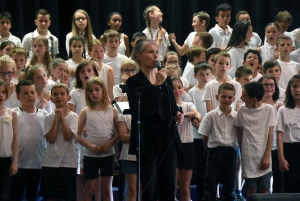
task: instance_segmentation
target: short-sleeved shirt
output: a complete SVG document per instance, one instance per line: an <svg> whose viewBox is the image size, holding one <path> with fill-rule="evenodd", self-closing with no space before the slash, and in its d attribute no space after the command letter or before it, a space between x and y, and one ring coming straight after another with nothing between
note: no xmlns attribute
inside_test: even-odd
<svg viewBox="0 0 300 201"><path fill-rule="evenodd" d="M272 165L270 164L269 168L265 170L261 170L260 167L261 160L265 154L269 133L269 128L275 125L275 112L272 105L267 104L263 104L257 108L248 108L245 106L243 106L239 109L235 125L243 128L242 151L242 171L243 177L248 178L256 178L264 175L271 171L272 171ZM270 156L270 162L271 160L271 154Z"/></svg>
<svg viewBox="0 0 300 201"><path fill-rule="evenodd" d="M251 82L258 81L263 75L259 73L257 73L257 76L253 78L252 78Z"/></svg>
<svg viewBox="0 0 300 201"><path fill-rule="evenodd" d="M279 59L277 60L280 65L281 69L281 74L280 78L278 82L278 86L279 86L285 89L287 86L289 81L295 74L299 74L300 66L300 64L296 62L293 61L287 62L282 61Z"/></svg>
<svg viewBox="0 0 300 201"><path fill-rule="evenodd" d="M184 78L188 81L189 85L195 86L196 84L197 86L197 79L195 79L193 75L194 75L194 65L188 62L186 67L184 69L182 76Z"/></svg>
<svg viewBox="0 0 300 201"><path fill-rule="evenodd" d="M203 101L210 100L212 101L213 109L217 108L218 104L219 106L219 101L215 98L218 93L219 86L223 83L221 83L215 79L211 81L206 85L204 94L202 100ZM235 94L235 99L231 106L235 111L237 102L241 102L242 89L241 84L233 80L227 83L229 83L234 85L236 91Z"/></svg>
<svg viewBox="0 0 300 201"><path fill-rule="evenodd" d="M207 113L203 119L200 125L199 132L200 133L205 136L208 136L208 145L206 145L210 148L215 148L219 146L223 146L228 147L237 148L238 144L237 139L237 128L235 124L237 113L232 107L231 110L230 114L226 116L220 109L218 106L217 108Z"/></svg>
<svg viewBox="0 0 300 201"><path fill-rule="evenodd" d="M112 67L114 72L114 84L120 84L122 82L120 69L121 67L122 62L127 59L129 58L119 53L118 54L116 57L112 58L108 56L105 54L104 56L103 63L108 65Z"/></svg>
<svg viewBox="0 0 300 201"><path fill-rule="evenodd" d="M184 45L185 43L188 47L192 46L192 43L196 34L198 33L194 31L195 32L191 32L188 36L184 42Z"/></svg>
<svg viewBox="0 0 300 201"><path fill-rule="evenodd" d="M32 39L40 35L37 31L36 29L34 32L31 32L25 35L23 39L22 44L23 48L27 51L25 52L29 52L29 54L27 60L28 60L31 58L32 54ZM54 55L58 54L59 52L59 45L57 37L51 34L51 33L48 29L47 34L45 37L48 39L48 43L49 47L48 50L51 55L52 51L52 43L53 45L53 51Z"/></svg>
<svg viewBox="0 0 300 201"><path fill-rule="evenodd" d="M71 98L69 102L67 103L72 104L76 106L76 114L78 114L79 115L82 109L86 107L85 94L85 90L83 89L73 89L70 93Z"/></svg>
<svg viewBox="0 0 300 201"><path fill-rule="evenodd" d="M188 118L184 118L183 123L178 126L178 130L180 137L182 143L188 143L193 142L193 129L192 131L193 126L189 120ZM196 108L194 104L190 102L182 102L181 106L180 104L179 106L183 107L182 108L183 113L192 112L190 111L196 110Z"/></svg>
<svg viewBox="0 0 300 201"><path fill-rule="evenodd" d="M231 61L231 69L230 69L228 74L233 78L235 77L235 70L239 67L243 65L244 57L244 55L249 48L250 47L246 46L245 49L234 47L233 47L228 50L228 54L230 55Z"/></svg>
<svg viewBox="0 0 300 201"><path fill-rule="evenodd" d="M272 59L274 59L274 54L276 50L276 45L273 46L266 42L265 43L264 45L260 47L261 52L262 64L262 66L265 62L266 61Z"/></svg>
<svg viewBox="0 0 300 201"><path fill-rule="evenodd" d="M1 36L0 34L0 46L3 42L7 41L10 41L14 43L16 46L17 47L22 47L21 40L17 37L13 35L9 32L9 36L7 40L4 40Z"/></svg>
<svg viewBox="0 0 300 201"><path fill-rule="evenodd" d="M227 32L218 26L218 24L216 24L213 28L209 30L209 33L212 35L213 39L213 44L214 48L215 46L220 48L225 49L227 46L230 39L232 33L232 29L231 27L227 25Z"/></svg>
<svg viewBox="0 0 300 201"><path fill-rule="evenodd" d="M75 63L72 59L71 57L70 59L66 61L67 65L68 65L68 69L74 69L76 72L76 69L79 64L80 63ZM76 77L74 77L70 76L69 85L69 89L71 90L75 87L76 83Z"/></svg>
<svg viewBox="0 0 300 201"><path fill-rule="evenodd" d="M300 134L299 136L300 130L300 109L296 107L293 109L288 108L284 106L283 106L279 108L277 115L276 130L279 131L283 132L283 142L286 143L299 143L300 141Z"/></svg>
<svg viewBox="0 0 300 201"><path fill-rule="evenodd" d="M13 141L13 135L12 120L13 122L12 113L12 109L6 108L4 113L1 117L0 115L0 158L11 157L13 153L12 145Z"/></svg>
<svg viewBox="0 0 300 201"><path fill-rule="evenodd" d="M248 42L248 44L251 49L255 49L260 46L262 45L262 43L261 39L257 33L253 32L252 31L253 35L250 40L250 42Z"/></svg>
<svg viewBox="0 0 300 201"><path fill-rule="evenodd" d="M77 168L77 157L75 145L75 140L77 132L78 120L78 116L75 112L70 111L68 115L65 118L67 124L73 134L73 137L67 141L64 139L61 121L58 121L57 135L56 139L54 143L47 142L47 146L42 162L42 167L60 167ZM54 111L45 117L44 124L44 135L46 135L51 129L54 121L55 115Z"/></svg>
<svg viewBox="0 0 300 201"><path fill-rule="evenodd" d="M300 49L298 49L294 50L294 51L290 53L290 60L294 61L295 62L300 63Z"/></svg>

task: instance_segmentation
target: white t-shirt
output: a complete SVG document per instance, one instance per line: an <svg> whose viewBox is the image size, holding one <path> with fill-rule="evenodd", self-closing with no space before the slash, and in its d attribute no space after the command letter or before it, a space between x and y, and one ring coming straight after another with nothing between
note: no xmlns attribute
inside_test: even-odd
<svg viewBox="0 0 300 201"><path fill-rule="evenodd" d="M22 41L22 45L26 52L29 52L27 59L29 61L32 55L32 39L40 35L37 31L36 29L34 32L31 32L25 35ZM52 45L53 43L53 51L54 55L58 54L59 52L59 47L58 38L51 34L51 33L48 29L47 34L45 37L48 39L48 46L49 44L48 50L51 55L51 51Z"/></svg>
<svg viewBox="0 0 300 201"><path fill-rule="evenodd" d="M276 130L279 131L283 132L283 142L286 143L299 143L300 141L300 134L299 136L300 130L300 109L296 107L293 109L288 108L284 106L283 106L279 108L277 115Z"/></svg>
<svg viewBox="0 0 300 201"><path fill-rule="evenodd" d="M88 107L87 106L86 113L86 124L87 132L86 130L87 135L86 140L89 142L98 146L101 146L113 138L113 135L115 131L114 128L114 124L113 120L114 116L113 110L114 109L110 108L105 112L106 111L98 111L92 110ZM114 154L114 150L112 146L108 153L105 153L101 152L96 154L87 148L84 149L84 156L100 158L110 156Z"/></svg>
<svg viewBox="0 0 300 201"><path fill-rule="evenodd" d="M202 120L203 119L207 112L206 107L206 102L205 104L202 100L201 102L204 92L204 90L202 90L196 87L192 87L188 92L188 93L192 100L191 102L194 104L198 112L199 111L201 115ZM202 139L202 137L201 135L195 127L193 127L193 138L196 139Z"/></svg>
<svg viewBox="0 0 300 201"><path fill-rule="evenodd" d="M257 47L261 46L262 42L261 39L257 33L253 32L252 31L253 35L250 40L250 42L248 42L248 46L252 49L256 49Z"/></svg>
<svg viewBox="0 0 300 201"><path fill-rule="evenodd" d="M66 44L66 50L69 57L69 40L73 37L72 32L71 32L67 34L66 37L65 46ZM88 52L88 45L86 41L85 40L85 45L84 49L85 47L85 53L87 59L89 57ZM85 32L83 32L83 35L82 33L81 37L85 38ZM93 40L96 39L96 38L93 34L92 37Z"/></svg>
<svg viewBox="0 0 300 201"><path fill-rule="evenodd" d="M235 126L243 128L242 151L242 173L243 177L248 178L257 178L266 174L272 171L271 154L270 157L270 164L269 168L265 170L261 170L260 167L261 160L264 155L266 148L269 132L269 128L275 125L275 112L272 106L268 104L263 103L260 107L256 108L247 108L246 106L242 106L239 110L237 116Z"/></svg>
<svg viewBox="0 0 300 201"><path fill-rule="evenodd" d="M51 100L48 100L48 104L42 109L46 110L49 114L50 113L54 111L56 107L55 104L53 104ZM40 101L41 100L37 99L36 98L35 107L39 107Z"/></svg>
<svg viewBox="0 0 300 201"><path fill-rule="evenodd" d="M47 142L47 146L42 162L42 167L56 167L56 168L60 167L77 168L77 157L75 145L75 140L77 132L78 120L78 116L75 112L70 111L68 115L65 118L68 126L74 135L71 140L67 141L64 139L63 134L62 128L61 121L58 122L57 135L56 139L54 143ZM54 111L45 117L44 124L44 136L48 133L52 127L54 121L55 115Z"/></svg>
<svg viewBox="0 0 300 201"><path fill-rule="evenodd" d="M129 146L129 144L127 143L123 143L123 146L120 154L120 158L119 159L121 160L136 161L136 155L132 155L128 154ZM131 115L125 115L121 114L118 119L118 122L125 122L126 126L128 130L131 130Z"/></svg>
<svg viewBox="0 0 300 201"><path fill-rule="evenodd" d="M190 102L193 100L191 98L185 90L182 95L181 101L186 102Z"/></svg>
<svg viewBox="0 0 300 201"><path fill-rule="evenodd" d="M0 115L0 158L11 157L13 153L12 145L13 141L13 137L12 118L12 109L6 108L4 113L1 117Z"/></svg>
<svg viewBox="0 0 300 201"><path fill-rule="evenodd" d="M114 98L119 97L121 97L123 93L122 94L122 89L118 86L120 85L114 85L113 90L113 92ZM127 95L125 92L124 95L125 96L127 97ZM121 84L123 84L122 82Z"/></svg>
<svg viewBox="0 0 300 201"><path fill-rule="evenodd" d="M188 36L184 42L184 44L185 44L189 47L193 46L192 45L192 41L193 43L194 38L197 33L196 31L192 32L188 35Z"/></svg>
<svg viewBox="0 0 300 201"><path fill-rule="evenodd" d="M184 69L182 76L184 78L190 83L188 84L193 86L197 85L197 79L195 79L193 75L194 75L194 65L190 63L187 63L187 65Z"/></svg>
<svg viewBox="0 0 300 201"><path fill-rule="evenodd" d="M219 102L216 98L216 96L218 93L219 86L223 83L221 83L215 79L216 80L211 81L206 85L204 94L202 100L203 101L210 100L212 101L213 109L217 108L218 104L219 106ZM227 83L229 83L234 85L236 91L235 94L235 99L231 106L235 111L237 102L241 102L242 88L240 84L240 83L237 82L232 80L231 81Z"/></svg>
<svg viewBox="0 0 300 201"><path fill-rule="evenodd" d="M235 77L235 71L238 67L243 66L244 56L244 55L249 48L248 45L245 49L234 47L230 48L230 50L228 50L228 54L230 55L231 61L231 69L230 69L228 74L233 78Z"/></svg>
<svg viewBox="0 0 300 201"><path fill-rule="evenodd" d="M17 99L17 95L15 91L13 91L13 92L9 98L9 99L6 100L4 104L5 106L6 107L12 109L19 106L19 100Z"/></svg>
<svg viewBox="0 0 300 201"><path fill-rule="evenodd" d="M286 93L285 89L282 88L278 86L279 90L279 100L283 103L284 102L286 97Z"/></svg>
<svg viewBox="0 0 300 201"><path fill-rule="evenodd" d="M159 49L159 60L162 61L165 54L166 54L168 46L171 46L169 39L169 38L167 31L162 39ZM145 33L147 37L147 39L154 39L152 40L157 41L158 37L158 30L160 29L156 29L150 28L150 29L152 33L153 38L152 38L148 28L147 28L143 30L143 33Z"/></svg>
<svg viewBox="0 0 300 201"><path fill-rule="evenodd" d="M232 33L232 29L231 27L227 25L227 32L226 32L216 24L213 28L209 30L209 32L212 36L214 41L212 47L218 47L224 49L226 48L230 39Z"/></svg>
<svg viewBox="0 0 300 201"><path fill-rule="evenodd" d="M180 77L180 79L183 85L184 89L187 89L189 87L189 83L187 79L183 77Z"/></svg>
<svg viewBox="0 0 300 201"><path fill-rule="evenodd" d="M85 94L85 90L83 89L73 89L70 93L71 98L69 102L67 103L72 104L76 106L76 114L78 114L79 115L82 109L86 107Z"/></svg>
<svg viewBox="0 0 300 201"><path fill-rule="evenodd" d="M178 127L178 130L180 137L182 143L188 143L193 142L193 129L192 131L193 126L191 122L190 122L188 118L184 118L182 124L181 123ZM190 111L196 110L196 108L194 104L190 102L182 102L181 106L180 104L179 106L183 107L182 108L183 113L192 112Z"/></svg>
<svg viewBox="0 0 300 201"><path fill-rule="evenodd" d="M18 122L18 126L19 148L18 167L26 169L41 169L41 162L44 155L45 148L44 127L44 119L48 112L42 109L38 109L35 113L27 113L23 111L18 107L13 109L17 112Z"/></svg>
<svg viewBox="0 0 300 201"><path fill-rule="evenodd" d="M252 78L251 82L258 81L263 75L259 73L257 73L257 76L253 78Z"/></svg>
<svg viewBox="0 0 300 201"><path fill-rule="evenodd" d="M274 54L276 50L276 45L273 46L266 42L265 43L264 45L260 47L261 52L262 64L262 66L265 62L266 61L272 59L274 59Z"/></svg>
<svg viewBox="0 0 300 201"><path fill-rule="evenodd" d="M72 59L71 57L70 59L66 61L67 65L68 65L68 69L74 69L76 72L76 69L79 64L80 63L75 63ZM75 87L76 81L76 77L74 77L70 76L69 85L69 89L71 90Z"/></svg>
<svg viewBox="0 0 300 201"><path fill-rule="evenodd" d="M55 84L61 83L57 80L58 81L55 81L48 79L48 83L47 88L50 92L52 88Z"/></svg>
<svg viewBox="0 0 300 201"><path fill-rule="evenodd" d="M296 62L293 61L287 62L282 61L278 59L279 60L277 60L280 65L281 69L281 74L280 78L278 82L278 86L282 87L282 88L286 89L287 86L289 81L295 74L299 74L300 64Z"/></svg>
<svg viewBox="0 0 300 201"><path fill-rule="evenodd" d="M114 74L114 84L120 84L122 82L120 69L121 67L122 62L127 59L129 58L119 53L118 54L116 57L112 58L108 56L105 54L102 62L113 68Z"/></svg>
<svg viewBox="0 0 300 201"><path fill-rule="evenodd" d="M277 132L276 125L275 123L273 135L273 139L272 150L276 150L277 148L277 140L276 142L277 136ZM277 107L280 103L281 104L283 103L279 100L278 99L274 105L272 105L272 106L274 110L275 115L275 119L276 119L277 113L278 109L277 111Z"/></svg>
<svg viewBox="0 0 300 201"><path fill-rule="evenodd" d="M14 43L16 46L17 47L22 47L21 40L17 37L13 35L9 32L9 36L7 40L4 40L1 36L0 34L0 46L3 42L7 41L10 41Z"/></svg>
<svg viewBox="0 0 300 201"><path fill-rule="evenodd" d="M300 49L298 49L294 50L294 51L290 53L290 60L294 61L295 62L300 63Z"/></svg>
<svg viewBox="0 0 300 201"><path fill-rule="evenodd" d="M100 71L98 69L99 78L101 78L104 82L106 85L107 88L108 84L108 70L109 66L107 64L103 63L103 64Z"/></svg>
<svg viewBox="0 0 300 201"><path fill-rule="evenodd" d="M200 133L205 136L208 136L208 142L207 146L210 148L215 148L219 146L223 146L228 147L237 148L238 144L237 137L237 128L235 125L236 118L237 114L237 112L231 108L231 113L227 116L221 111L219 107L217 107L217 108L207 113L203 119L200 125L199 132Z"/></svg>

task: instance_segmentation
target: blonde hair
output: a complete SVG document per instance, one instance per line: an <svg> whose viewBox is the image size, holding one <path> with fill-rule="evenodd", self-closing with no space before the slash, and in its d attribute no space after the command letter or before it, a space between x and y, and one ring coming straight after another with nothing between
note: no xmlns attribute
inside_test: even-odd
<svg viewBox="0 0 300 201"><path fill-rule="evenodd" d="M171 69L178 70L178 77L180 77L182 72L180 67L173 64L171 65L169 65L165 67L167 71Z"/></svg>
<svg viewBox="0 0 300 201"><path fill-rule="evenodd" d="M92 45L88 45L88 51L91 51L92 50L94 45L98 45L102 46L105 51L105 47L103 43L98 39L94 39L91 44Z"/></svg>
<svg viewBox="0 0 300 201"><path fill-rule="evenodd" d="M79 31L76 25L75 20L75 14L77 13L81 13L85 15L87 21L87 25L85 31L85 36L84 40L86 41L88 48L92 43L93 39L92 35L93 35L92 27L89 15L88 14L85 10L79 9L74 12L72 22L72 36L80 36L79 33Z"/></svg>
<svg viewBox="0 0 300 201"><path fill-rule="evenodd" d="M100 103L103 107L105 112L108 110L110 103L108 95L108 91L106 87L106 85L103 80L102 80L98 77L92 77L86 84L85 92L85 96L86 106L87 106L92 109L95 105L95 104L90 98L88 94L90 88L92 84L95 84L101 87L102 89L102 100L101 98Z"/></svg>
<svg viewBox="0 0 300 201"><path fill-rule="evenodd" d="M33 46L34 41L41 41L43 44L47 49L44 56L43 60L43 64L47 73L48 77L51 73L50 68L51 58L50 54L48 50L49 45L48 43L48 39L44 36L38 36L34 38L33 37L32 44ZM29 64L29 65L33 65L37 64L37 59L35 54L32 54Z"/></svg>
<svg viewBox="0 0 300 201"><path fill-rule="evenodd" d="M17 47L13 48L10 52L9 56L11 57L15 54L19 55L23 55L25 58L26 61L27 57L27 53L25 49L20 47Z"/></svg>
<svg viewBox="0 0 300 201"><path fill-rule="evenodd" d="M132 66L136 71L137 73L139 70L139 66L134 60L130 59L128 59L124 60L121 64L121 66L120 70L122 74L122 70L127 66Z"/></svg>
<svg viewBox="0 0 300 201"><path fill-rule="evenodd" d="M17 71L16 70L16 65L13 59L7 55L4 55L0 57L0 70L3 64L11 64L12 66L13 72Z"/></svg>
<svg viewBox="0 0 300 201"><path fill-rule="evenodd" d="M149 13L154 12L155 9L158 8L156 5L150 5L152 6L148 6L145 10L144 9L143 16L145 20L146 25L151 36L151 39L153 39L153 35L151 29L150 30L151 22L149 18ZM162 26L159 26L159 30L161 27Z"/></svg>

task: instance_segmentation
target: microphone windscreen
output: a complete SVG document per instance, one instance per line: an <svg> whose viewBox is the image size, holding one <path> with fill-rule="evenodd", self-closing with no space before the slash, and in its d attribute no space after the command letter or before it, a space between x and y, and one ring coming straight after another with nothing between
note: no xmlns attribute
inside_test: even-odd
<svg viewBox="0 0 300 201"><path fill-rule="evenodd" d="M155 63L155 67L156 67L158 71L162 68L162 63L160 61L156 61Z"/></svg>

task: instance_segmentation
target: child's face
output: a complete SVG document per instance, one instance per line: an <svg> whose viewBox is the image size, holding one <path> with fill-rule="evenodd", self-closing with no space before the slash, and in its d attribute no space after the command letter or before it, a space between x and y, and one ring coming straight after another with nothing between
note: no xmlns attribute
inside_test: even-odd
<svg viewBox="0 0 300 201"><path fill-rule="evenodd" d="M273 79L266 79L266 78L262 80L262 84L264 88L265 94L264 92L264 96L270 96L272 97L275 92L275 84Z"/></svg>
<svg viewBox="0 0 300 201"><path fill-rule="evenodd" d="M79 55L81 56L84 50L84 47L82 41L78 40L76 40L72 41L72 43L70 49L73 55L79 56Z"/></svg>
<svg viewBox="0 0 300 201"><path fill-rule="evenodd" d="M87 65L83 67L79 73L79 75L80 79L84 86L87 83L90 78L95 76L95 73L92 66L91 65Z"/></svg>
<svg viewBox="0 0 300 201"><path fill-rule="evenodd" d="M67 93L66 89L62 87L60 87L52 89L50 98L53 103L55 104L56 108L59 108L66 107L68 102L71 98Z"/></svg>
<svg viewBox="0 0 300 201"><path fill-rule="evenodd" d="M288 29L290 25L291 24L289 24L286 22L280 22L276 21L276 22L279 26L280 28L280 32L281 34L288 30Z"/></svg>
<svg viewBox="0 0 300 201"><path fill-rule="evenodd" d="M228 71L229 71L231 67L231 63L230 58L222 56L221 57L220 56L216 62L215 67L216 65L216 70L217 74L224 75L222 76L227 75L228 75Z"/></svg>
<svg viewBox="0 0 300 201"><path fill-rule="evenodd" d="M249 53L246 58L245 63L244 61L244 65L249 66L253 69L254 72L257 72L257 69L262 66L261 65L259 62L259 59L257 54Z"/></svg>
<svg viewBox="0 0 300 201"><path fill-rule="evenodd" d="M35 70L33 78L33 81L35 85L36 89L42 89L46 88L48 84L48 80L46 71L44 70L45 69L39 68Z"/></svg>
<svg viewBox="0 0 300 201"><path fill-rule="evenodd" d="M205 23L204 23L205 21L204 20L200 21L199 18L200 17L194 16L192 21L192 25L194 29L195 32L200 32L203 28L204 26L205 28Z"/></svg>
<svg viewBox="0 0 300 201"><path fill-rule="evenodd" d="M235 92L231 90L228 90L224 89L220 91L220 94L216 95L216 98L219 102L220 106L225 107L230 107L230 105L234 102L235 98Z"/></svg>
<svg viewBox="0 0 300 201"><path fill-rule="evenodd" d="M202 69L198 70L197 74L194 74L194 78L197 79L198 83L205 84L207 84L211 79L212 74L210 69Z"/></svg>
<svg viewBox="0 0 300 201"><path fill-rule="evenodd" d="M192 42L192 46L193 45L199 46L200 39L199 36L195 36Z"/></svg>
<svg viewBox="0 0 300 201"><path fill-rule="evenodd" d="M50 16L48 15L43 15L39 14L35 20L35 25L36 25L38 30L45 31L47 31L51 23Z"/></svg>
<svg viewBox="0 0 300 201"><path fill-rule="evenodd" d="M125 74L129 77L131 77L136 74L136 69L131 65L126 65L125 67L124 65L121 71L121 74L124 75Z"/></svg>
<svg viewBox="0 0 300 201"><path fill-rule="evenodd" d="M22 104L22 106L34 106L35 102L36 102L37 96L36 90L34 85L29 85L31 86L21 86L20 90L20 94L17 94L17 98Z"/></svg>
<svg viewBox="0 0 300 201"><path fill-rule="evenodd" d="M80 12L76 12L74 16L75 23L77 28L82 32L85 31L85 30L87 26L87 17L85 16L86 15Z"/></svg>
<svg viewBox="0 0 300 201"><path fill-rule="evenodd" d="M243 14L239 15L238 21L239 20L243 20L251 23L251 20L249 15L247 14Z"/></svg>
<svg viewBox="0 0 300 201"><path fill-rule="evenodd" d="M272 45L275 45L280 33L279 32L276 26L272 25L270 26L269 26L266 28L265 35L267 39L267 42Z"/></svg>
<svg viewBox="0 0 300 201"><path fill-rule="evenodd" d="M296 80L292 83L291 87L290 91L291 89L291 93L292 95L294 100L298 100L299 102L300 98L300 80L298 79L294 79Z"/></svg>
<svg viewBox="0 0 300 201"><path fill-rule="evenodd" d="M32 45L34 55L38 57L39 56L44 56L47 51L48 51L48 47L44 45L44 43L42 41L38 40L34 40L33 43L33 47Z"/></svg>
<svg viewBox="0 0 300 201"><path fill-rule="evenodd" d="M253 30L252 26L249 26L248 29L247 34L246 32L245 42L248 42L246 43L250 42L250 40L253 35L252 30L253 32Z"/></svg>
<svg viewBox="0 0 300 201"><path fill-rule="evenodd" d="M7 84L9 84L11 81L14 74L14 70L12 64L10 63L3 63L0 67L0 79L1 79Z"/></svg>
<svg viewBox="0 0 300 201"><path fill-rule="evenodd" d="M266 75L271 76L275 78L277 83L278 83L279 80L281 75L281 70L279 66L275 66L266 70Z"/></svg>
<svg viewBox="0 0 300 201"><path fill-rule="evenodd" d="M93 45L92 49L89 53L90 57L99 60L97 61L102 61L104 57L104 49L102 45L101 45L95 44L97 45Z"/></svg>
<svg viewBox="0 0 300 201"><path fill-rule="evenodd" d="M174 94L176 99L181 99L183 92L184 94L184 89L182 84L179 80L175 80L171 82L173 83Z"/></svg>
<svg viewBox="0 0 300 201"><path fill-rule="evenodd" d="M2 104L6 101L7 97L6 90L5 92L5 88L2 84L2 86L0 86L0 104Z"/></svg>
<svg viewBox="0 0 300 201"><path fill-rule="evenodd" d="M2 55L9 55L11 50L16 47L12 44L10 44L8 45L4 48L3 48L2 52L1 50Z"/></svg>
<svg viewBox="0 0 300 201"><path fill-rule="evenodd" d="M165 61L165 66L171 65L174 64L174 65L179 66L180 64L178 58L178 56L174 55L170 55L169 57L168 55L166 62Z"/></svg>
<svg viewBox="0 0 300 201"><path fill-rule="evenodd" d="M176 76L176 77L180 77L179 72L177 69L168 69L167 72L167 76L171 77Z"/></svg>
<svg viewBox="0 0 300 201"><path fill-rule="evenodd" d="M289 56L291 52L292 52L294 48L293 49L292 41L288 39L281 39L278 44L277 48L276 48L278 52L279 50L280 56Z"/></svg>
<svg viewBox="0 0 300 201"><path fill-rule="evenodd" d="M246 91L243 87L242 91L242 95L241 97L242 101L246 104L244 105L249 108L253 106L252 105L254 104L254 98L249 98L249 96L247 90Z"/></svg>
<svg viewBox="0 0 300 201"><path fill-rule="evenodd" d="M11 24L9 20L10 19L8 19L5 17L3 17L0 21L0 33L5 33L9 32L10 28L11 28Z"/></svg>
<svg viewBox="0 0 300 201"><path fill-rule="evenodd" d="M212 54L209 58L208 61L207 61L212 68L215 68L215 64L214 59L216 54Z"/></svg>
<svg viewBox="0 0 300 201"><path fill-rule="evenodd" d="M103 91L102 87L97 84L93 83L90 86L89 84L89 89L87 89L88 93L88 95L91 101L95 103L100 102L102 100L103 96Z"/></svg>
<svg viewBox="0 0 300 201"><path fill-rule="evenodd" d="M12 58L15 62L17 70L20 70L24 68L26 64L26 59L25 55L21 54L16 54L16 53L12 55Z"/></svg>
<svg viewBox="0 0 300 201"><path fill-rule="evenodd" d="M63 81L64 79L64 77L67 71L68 67L66 63L59 63L54 69L52 66L51 71L51 73L55 78L60 80Z"/></svg>
<svg viewBox="0 0 300 201"><path fill-rule="evenodd" d="M149 13L152 20L158 22L156 23L160 23L164 20L162 18L163 14L159 8L157 7L155 7L153 11L154 12L151 12Z"/></svg>
<svg viewBox="0 0 300 201"><path fill-rule="evenodd" d="M218 24L221 28L223 28L221 27L226 28L229 23L231 19L231 10L226 10L224 11L220 11L218 12L218 16L215 17L215 19L218 23Z"/></svg>
<svg viewBox="0 0 300 201"><path fill-rule="evenodd" d="M252 79L252 75L245 74L241 74L243 75L239 78L236 77L236 81L238 81L241 85L242 86L243 86L248 83L250 83L250 82Z"/></svg>
<svg viewBox="0 0 300 201"><path fill-rule="evenodd" d="M120 28L122 24L122 18L119 14L115 14L111 16L109 21L108 22L108 26L110 26L110 29L114 30L119 31Z"/></svg>
<svg viewBox="0 0 300 201"><path fill-rule="evenodd" d="M107 40L105 44L105 47L106 45L108 51L117 51L118 48L120 44L120 38L117 36L113 37L111 37L107 38Z"/></svg>
<svg viewBox="0 0 300 201"><path fill-rule="evenodd" d="M206 55L205 54L207 53L203 52L198 56L200 57L196 57L195 55L194 60L195 62L196 60L196 63L203 61L206 61Z"/></svg>

